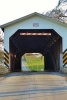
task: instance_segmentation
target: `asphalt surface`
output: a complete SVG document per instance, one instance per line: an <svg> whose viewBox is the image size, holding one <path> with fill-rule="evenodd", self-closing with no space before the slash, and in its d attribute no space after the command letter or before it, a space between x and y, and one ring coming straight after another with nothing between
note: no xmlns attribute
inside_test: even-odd
<svg viewBox="0 0 67 100"><path fill-rule="evenodd" d="M14 72L16 73L12 73L5 75L6 76L0 78L0 100L67 100L67 76L58 72L22 72L24 73L20 72Z"/></svg>

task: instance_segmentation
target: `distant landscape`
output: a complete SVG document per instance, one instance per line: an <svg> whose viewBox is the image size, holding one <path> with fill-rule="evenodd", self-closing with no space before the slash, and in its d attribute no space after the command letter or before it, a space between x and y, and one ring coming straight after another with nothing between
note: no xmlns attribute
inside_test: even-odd
<svg viewBox="0 0 67 100"><path fill-rule="evenodd" d="M29 71L44 71L44 56L43 55L39 53L37 54L38 53L34 54L30 53L29 54L25 54L24 56L26 63L27 67L31 70Z"/></svg>

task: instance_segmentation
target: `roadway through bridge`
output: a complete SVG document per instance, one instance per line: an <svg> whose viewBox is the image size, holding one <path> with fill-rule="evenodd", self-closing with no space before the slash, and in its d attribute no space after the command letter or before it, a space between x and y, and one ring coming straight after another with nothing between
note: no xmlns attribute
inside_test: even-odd
<svg viewBox="0 0 67 100"><path fill-rule="evenodd" d="M15 73L10 73L1 78L0 79L0 100L67 100L67 76L61 73L57 72L32 72L28 73L30 72L23 72L25 73L19 72L13 72Z"/></svg>
<svg viewBox="0 0 67 100"><path fill-rule="evenodd" d="M21 70L26 71L30 71L29 67L27 67L25 59L22 59L22 66Z"/></svg>

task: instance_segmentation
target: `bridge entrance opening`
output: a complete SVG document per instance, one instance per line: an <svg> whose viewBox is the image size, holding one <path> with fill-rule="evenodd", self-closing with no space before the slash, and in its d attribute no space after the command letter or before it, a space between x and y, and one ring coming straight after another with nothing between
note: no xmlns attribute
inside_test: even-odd
<svg viewBox="0 0 67 100"><path fill-rule="evenodd" d="M22 56L21 63L21 70L24 71L35 71L33 72L38 71L44 71L44 56L42 54L38 53L26 53Z"/></svg>
<svg viewBox="0 0 67 100"><path fill-rule="evenodd" d="M62 52L62 38L55 30L51 29L20 29L16 31L9 39L9 44L10 60L10 70L13 71L21 71L21 60L22 56L26 53L39 53L43 55L44 57L44 71L59 71L60 69L60 55Z"/></svg>

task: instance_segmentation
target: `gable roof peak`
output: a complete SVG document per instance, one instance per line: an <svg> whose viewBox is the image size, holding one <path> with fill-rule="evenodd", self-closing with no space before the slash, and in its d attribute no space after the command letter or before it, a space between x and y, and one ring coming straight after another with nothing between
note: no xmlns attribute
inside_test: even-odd
<svg viewBox="0 0 67 100"><path fill-rule="evenodd" d="M35 12L33 13L32 13L22 17L12 21L7 23L0 26L0 28L5 28L5 27L18 22L22 20L24 20L36 15L37 16L39 16L43 18L47 18L47 19L58 23L65 24L63 25L67 26L67 24L55 19L50 18L50 17L43 14L37 13L39 12Z"/></svg>

